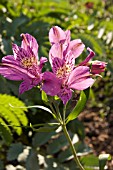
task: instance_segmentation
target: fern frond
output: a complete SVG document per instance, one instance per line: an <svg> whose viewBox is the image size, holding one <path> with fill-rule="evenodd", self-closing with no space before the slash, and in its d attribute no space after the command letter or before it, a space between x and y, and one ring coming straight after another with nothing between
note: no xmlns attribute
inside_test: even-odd
<svg viewBox="0 0 113 170"><path fill-rule="evenodd" d="M20 135L22 131L21 126L20 128L21 125L16 115L12 112L10 110L7 106L3 107L5 106L0 106L0 116L7 121L9 125L13 128L18 135Z"/></svg>
<svg viewBox="0 0 113 170"><path fill-rule="evenodd" d="M26 126L28 122L28 120L24 112L27 111L27 108L25 108L25 104L23 102L16 98L16 97L5 94L0 94L0 119L4 121L4 124L2 121L1 128L1 132L3 128L2 125L7 126L7 130L8 129L10 130L8 126L11 126L12 131L13 129L19 136L22 132L22 130L21 125ZM14 107L11 107L10 105L16 106ZM19 108L15 108L17 106ZM21 108L22 107L24 108Z"/></svg>
<svg viewBox="0 0 113 170"><path fill-rule="evenodd" d="M79 34L78 33L77 38L80 38L86 46L86 47L90 47L91 49L95 51L96 55L103 56L101 55L105 54L105 48L101 41L102 40L100 40L93 36L88 34Z"/></svg>
<svg viewBox="0 0 113 170"><path fill-rule="evenodd" d="M3 120L4 119L0 118L0 135L6 144L9 145L11 143L12 139L12 135L11 131L7 125Z"/></svg>

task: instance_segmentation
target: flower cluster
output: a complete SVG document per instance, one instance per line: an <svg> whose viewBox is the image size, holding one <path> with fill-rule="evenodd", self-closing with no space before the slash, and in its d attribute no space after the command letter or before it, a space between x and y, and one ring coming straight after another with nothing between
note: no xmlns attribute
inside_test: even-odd
<svg viewBox="0 0 113 170"><path fill-rule="evenodd" d="M49 53L49 61L52 68L52 72L46 71L42 73L42 69L44 65L48 58L41 57L39 61L38 52L38 44L35 38L27 33L25 34L21 34L22 39L21 48L15 44L12 45L13 55L9 55L2 58L2 62L0 65L0 74L6 78L12 80L22 81L19 88L19 92L20 94L30 89L39 84L40 84L41 89L45 91L47 95L53 96L57 95L63 102L64 105L70 100L72 96L72 92L75 90L83 90L91 86L95 81L92 77L92 75L97 75L104 71L106 66L106 62L96 61L91 61L95 54L90 48L87 48L89 54L84 61L77 65L76 66L75 60L84 50L85 46L80 39L71 40L70 35L70 30L64 31L58 26L54 26L54 27L50 29L49 36L50 44L51 42L51 47Z"/></svg>

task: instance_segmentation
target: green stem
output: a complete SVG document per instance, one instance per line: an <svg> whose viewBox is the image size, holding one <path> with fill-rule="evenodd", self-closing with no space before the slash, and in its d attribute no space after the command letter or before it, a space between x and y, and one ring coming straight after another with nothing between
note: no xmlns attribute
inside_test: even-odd
<svg viewBox="0 0 113 170"><path fill-rule="evenodd" d="M77 156L77 155L74 145L73 145L70 137L66 127L65 118L66 110L66 106L65 104L63 111L63 124L61 125L66 138L67 138L68 141L72 152L74 157L74 159L76 163L80 169L80 170L84 170L84 169L79 160Z"/></svg>
<svg viewBox="0 0 113 170"><path fill-rule="evenodd" d="M53 113L54 115L55 113L56 119L60 124L62 124L62 120L60 115L58 115L58 113L56 113L51 103L49 105ZM59 114L60 114L61 113L59 113Z"/></svg>
<svg viewBox="0 0 113 170"><path fill-rule="evenodd" d="M72 152L74 157L74 159L76 163L80 169L81 170L85 170L81 164L77 156L77 154L75 149L73 145L70 137L65 124L63 124L62 127L64 133L66 138L67 138L68 141Z"/></svg>

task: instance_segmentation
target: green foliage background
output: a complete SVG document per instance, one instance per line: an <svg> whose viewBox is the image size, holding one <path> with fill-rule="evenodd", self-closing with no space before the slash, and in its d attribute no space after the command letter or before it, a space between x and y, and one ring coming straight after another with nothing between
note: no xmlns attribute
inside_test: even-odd
<svg viewBox="0 0 113 170"><path fill-rule="evenodd" d="M112 62L113 54L113 4L112 0L107 1L103 0L35 0L9 0L1 0L0 3L0 58L8 54L12 54L12 50L11 46L12 42L17 43L19 46L21 41L20 34L23 33L29 33L33 35L37 40L39 44L39 57L44 56L48 58L48 54L50 46L48 36L49 30L52 26L57 25L61 27L65 30L70 28L71 32L72 39L80 38L86 46L92 48L96 54L95 59L105 61L109 64L108 65L107 69L103 75L103 79L99 78L95 84L91 92L91 99L88 103L88 107L98 107L100 111L103 116L107 115L111 111L112 113L113 107L113 96L112 98L113 90L113 75L112 77L113 69L113 60ZM53 153L49 153L50 148L50 144L54 142L54 140L52 141L48 137L45 143L37 145L34 144L39 142L37 136L41 137L39 133L32 132L32 128L19 128L24 131L18 132L10 139L14 141L8 152L4 149L6 148L8 149L6 145L0 137L0 153L1 151L0 158L0 166L1 170L7 165L7 160L10 158L12 161L17 160L19 154L28 146L30 147L28 156L24 162L24 166L28 170L32 163L37 167L34 169L40 169L40 167L48 169L45 164L49 165L49 169L57 169L53 166L52 162L54 162L58 165L58 170L67 168L72 170L73 165L72 160L68 162L65 162L70 155L69 150L63 155L58 156L63 147L62 144L62 138L61 138L55 134L57 138L61 139L61 144L57 143L55 144L56 148L52 148ZM0 76L0 93L3 94L13 95L21 100L27 105L44 104L41 99L41 96L38 88L35 88L19 96L18 92L19 82L14 82L7 80ZM45 111L38 109L29 109L29 111L27 114L28 123L34 124L47 122L52 121L52 116ZM84 128L81 122L78 122L76 119L77 128L76 125L72 128L72 123L69 127L73 137L76 132L83 143L84 138ZM86 48L82 55L78 58L76 62L80 62L88 55ZM36 159L37 155L43 155L45 162L40 166L40 161ZM98 162L97 158L92 158L96 164L90 165L90 169L94 166L98 166ZM88 158L84 161L84 157L80 160L85 164L86 162L86 169L88 169ZM0 122L5 120L2 115L1 106L0 111ZM13 128L10 128L7 126L11 135L13 132ZM50 65L46 63L46 69L50 70ZM0 105L4 100L0 94ZM60 163L56 155L64 160ZM10 157L13 150L17 153L11 157L12 159ZM19 146L20 149L15 150L15 145ZM40 148L38 154L37 152L37 148ZM74 133L72 129L76 129ZM53 135L54 134L50 134L50 138ZM86 152L90 153L90 149ZM34 159L32 159L32 155L34 155ZM65 157L66 153L69 156ZM82 148L82 154L84 149ZM49 157L46 155L52 155ZM23 164L20 161L19 164ZM85 145L80 145L83 147ZM44 147L46 148L44 152ZM7 111L5 114L7 115ZM29 134L33 134L30 136Z"/></svg>

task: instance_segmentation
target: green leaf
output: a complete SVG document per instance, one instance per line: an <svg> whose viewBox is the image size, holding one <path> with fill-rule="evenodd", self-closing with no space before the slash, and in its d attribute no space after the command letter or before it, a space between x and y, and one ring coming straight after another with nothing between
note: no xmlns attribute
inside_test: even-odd
<svg viewBox="0 0 113 170"><path fill-rule="evenodd" d="M100 154L99 157L99 166L100 170L104 170L104 168L106 164L107 160L111 160L111 155L109 154Z"/></svg>
<svg viewBox="0 0 113 170"><path fill-rule="evenodd" d="M37 151L33 149L31 149L27 158L26 163L26 170L30 170L34 169L35 170L39 170L40 169L39 166L37 155Z"/></svg>
<svg viewBox="0 0 113 170"><path fill-rule="evenodd" d="M45 92L42 90L42 94L41 92L42 96L42 100L47 103L48 102L48 98Z"/></svg>
<svg viewBox="0 0 113 170"><path fill-rule="evenodd" d="M78 115L82 112L85 107L87 101L89 97L89 94L90 88L87 89L83 91L81 91L80 97L76 105L72 111L68 116L66 122L67 123L70 121L75 119L75 117L76 119Z"/></svg>
<svg viewBox="0 0 113 170"><path fill-rule="evenodd" d="M85 155L83 158L82 156L80 160L83 165L85 169L86 170L92 170L97 169L99 165L98 158L95 156L91 154L92 155Z"/></svg>
<svg viewBox="0 0 113 170"><path fill-rule="evenodd" d="M64 135L62 135L60 136L51 142L48 146L47 150L49 154L54 154L60 151L64 146L68 145L68 143Z"/></svg>
<svg viewBox="0 0 113 170"><path fill-rule="evenodd" d="M50 139L52 135L55 135L55 132L47 132L49 133L43 132L44 133L40 132L38 134L37 132L33 138L32 143L35 148L36 148L44 144Z"/></svg>
<svg viewBox="0 0 113 170"><path fill-rule="evenodd" d="M10 161L17 159L19 154L22 153L23 149L24 149L24 145L23 147L22 143L15 143L11 144L11 145L8 151L7 155L7 159Z"/></svg>
<svg viewBox="0 0 113 170"><path fill-rule="evenodd" d="M0 120L0 135L6 144L9 145L12 141L13 137L12 139L12 135L11 131L7 125L1 117Z"/></svg>
<svg viewBox="0 0 113 170"><path fill-rule="evenodd" d="M55 123L47 123L49 124L45 124L41 127L40 127L37 129L31 126L32 129L37 132L51 132L56 130L59 126L59 124ZM35 125L35 127L36 127L36 126Z"/></svg>

